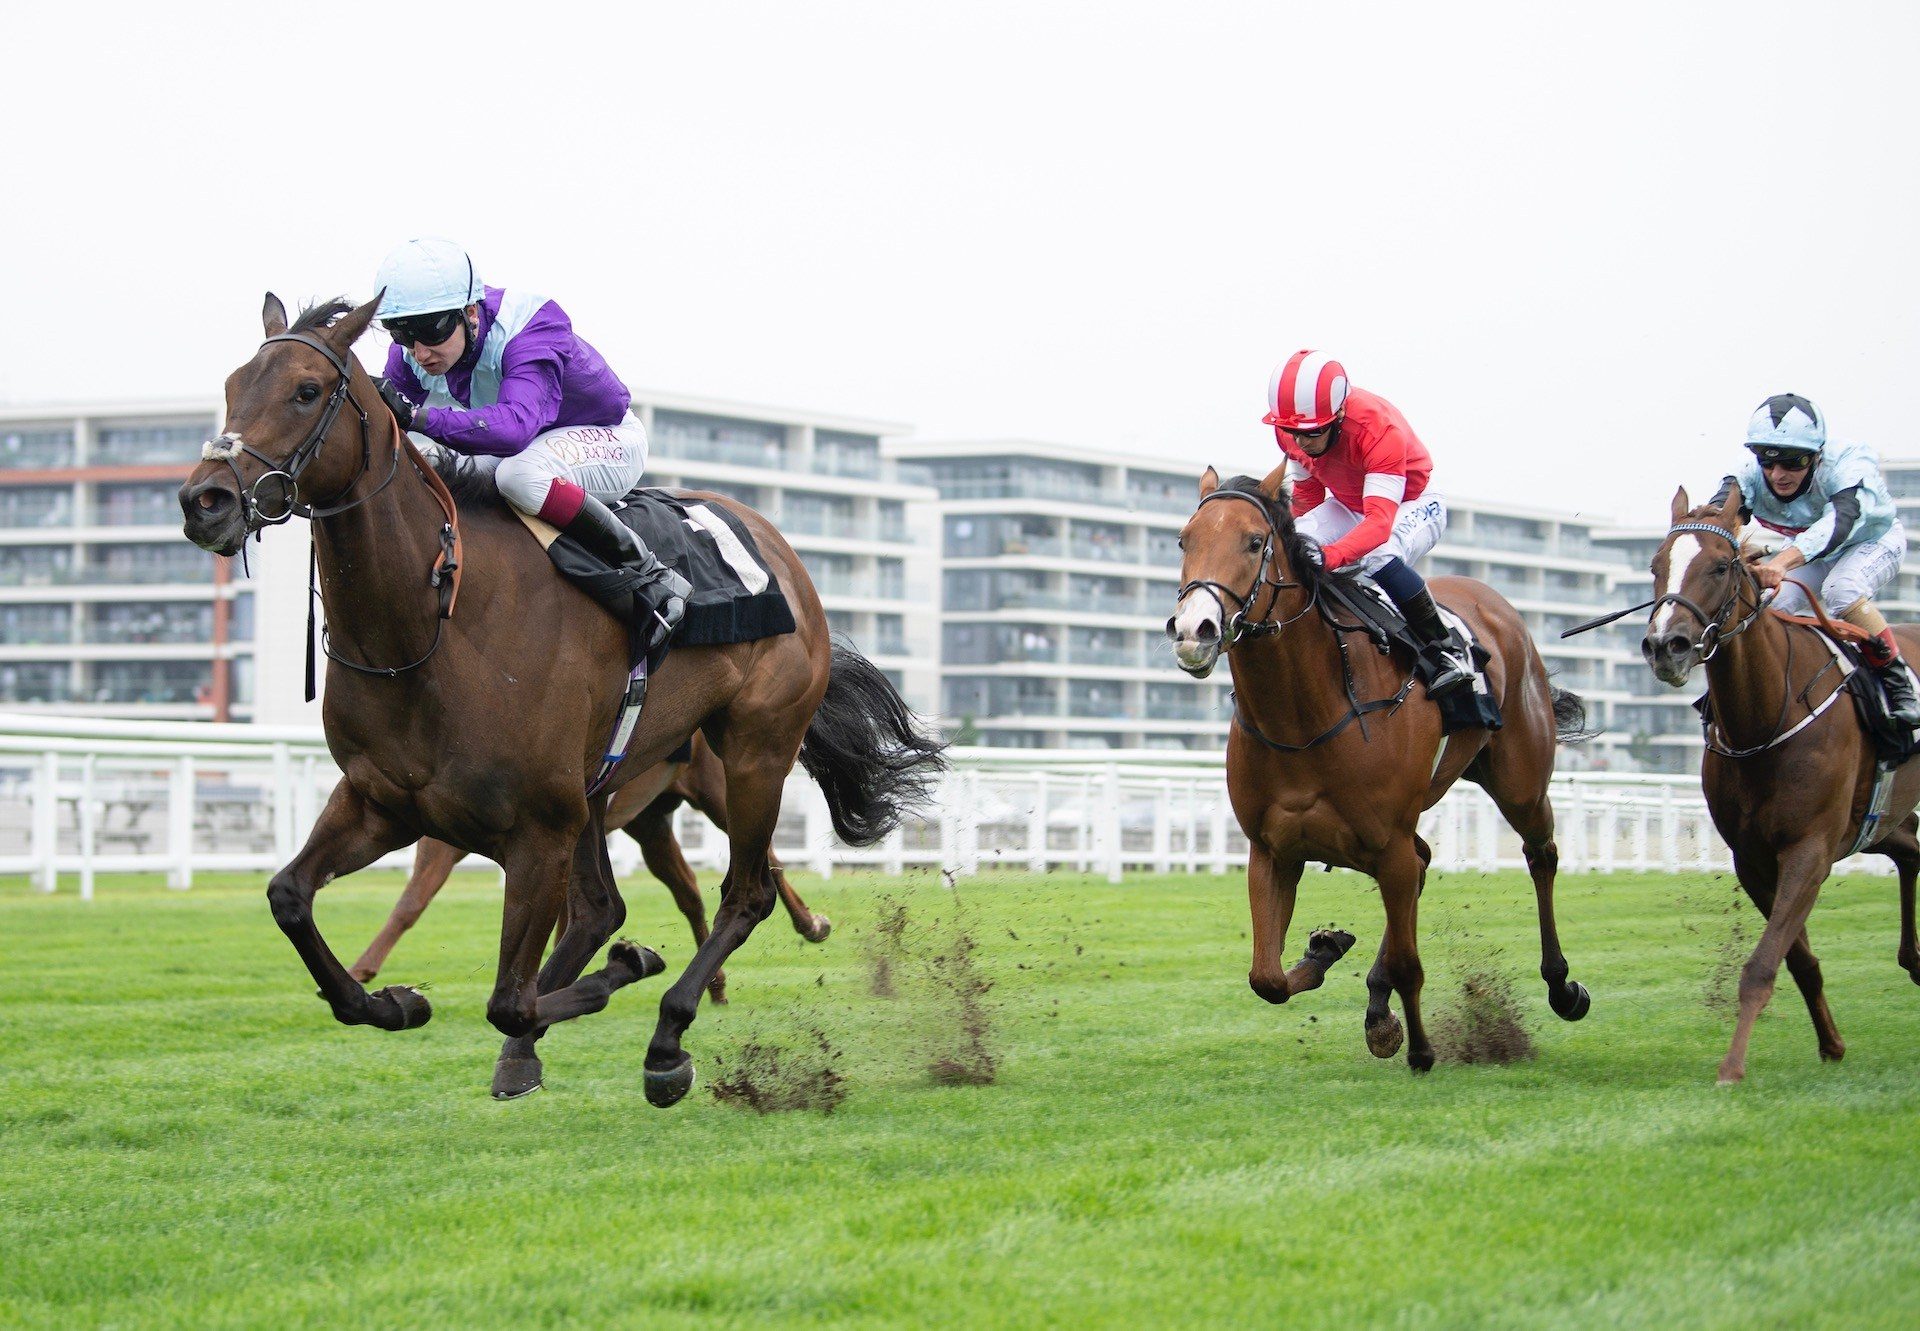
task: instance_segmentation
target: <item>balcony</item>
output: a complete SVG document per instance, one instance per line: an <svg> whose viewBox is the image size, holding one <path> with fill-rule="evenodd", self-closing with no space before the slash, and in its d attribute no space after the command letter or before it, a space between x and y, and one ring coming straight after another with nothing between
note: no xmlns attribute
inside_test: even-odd
<svg viewBox="0 0 1920 1331"><path fill-rule="evenodd" d="M1125 564L1135 564L1141 561L1137 550L1122 543L1075 540L1070 543L1070 556L1075 559Z"/></svg>
<svg viewBox="0 0 1920 1331"><path fill-rule="evenodd" d="M1068 663L1072 665L1127 668L1135 666L1137 662L1137 653L1122 647L1097 648L1093 647L1076 647L1069 650Z"/></svg>
<svg viewBox="0 0 1920 1331"><path fill-rule="evenodd" d="M1160 721L1208 721L1222 719L1223 713L1217 708L1209 704L1194 702L1149 702L1146 709L1146 719Z"/></svg>
<svg viewBox="0 0 1920 1331"><path fill-rule="evenodd" d="M38 433L0 431L0 470L44 470L76 466L75 446L70 435L52 436Z"/></svg>
<svg viewBox="0 0 1920 1331"><path fill-rule="evenodd" d="M667 430L659 433L655 442L661 461L681 460L710 462L736 466L772 470L787 470L785 448L774 444L704 438Z"/></svg>
<svg viewBox="0 0 1920 1331"><path fill-rule="evenodd" d="M878 452L837 452L816 450L812 460L811 472L818 474L857 479L878 479L881 474L881 464Z"/></svg>

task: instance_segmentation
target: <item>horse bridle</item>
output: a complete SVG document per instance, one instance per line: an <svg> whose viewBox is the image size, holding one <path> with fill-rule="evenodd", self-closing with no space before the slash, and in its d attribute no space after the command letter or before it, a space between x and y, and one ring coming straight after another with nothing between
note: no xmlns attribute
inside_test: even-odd
<svg viewBox="0 0 1920 1331"><path fill-rule="evenodd" d="M1263 498L1239 489L1217 489L1200 500L1199 508L1217 500L1238 499L1254 505L1269 528L1254 579L1244 594L1216 580L1194 579L1181 586L1176 593L1176 606L1195 590L1205 590L1216 599L1223 622L1222 648L1231 647L1243 638L1255 638L1276 634L1314 608L1318 602L1318 588L1302 582L1271 578L1270 573L1279 530L1268 504ZM1273 618L1281 591L1302 590L1310 592L1306 603L1298 612L1280 621ZM1270 592L1265 617L1250 619L1253 603L1264 586ZM1229 597L1238 607L1229 618L1225 605ZM1168 620L1169 635L1173 630L1173 619Z"/></svg>
<svg viewBox="0 0 1920 1331"><path fill-rule="evenodd" d="M1676 592L1670 592L1657 597L1650 603L1650 617L1666 604L1678 605L1696 617L1704 625L1701 638L1695 649L1702 663L1709 661L1722 643L1745 632L1758 618L1766 606L1766 600L1758 585L1758 580L1741 554L1740 541L1734 533L1717 525L1700 522L1683 522L1669 528L1668 539L1679 533L1696 532L1715 535L1729 542L1734 551L1733 565L1744 575L1745 587L1753 589L1753 609L1731 629L1725 627L1743 598L1738 588L1723 602L1718 611L1710 615L1696 602Z"/></svg>
<svg viewBox="0 0 1920 1331"><path fill-rule="evenodd" d="M291 331L264 339L261 348L280 342L295 342L320 353L339 375L317 423L283 464L273 460L242 439L230 436L232 446L221 457L234 477L249 535L266 526L284 524L296 516L311 519L337 515L372 499L391 483L398 470L401 450L396 447L388 475L369 493L344 504L335 502L352 491L371 468L371 423L369 413L350 392L351 368L345 356L309 334ZM331 500L321 504L302 504L299 498L300 477L316 458L343 407L351 402L359 422L362 447L360 465L348 483ZM273 514L263 509L258 491L269 479L279 481L284 487L284 508ZM250 486L245 483L233 458L244 453L267 468Z"/></svg>

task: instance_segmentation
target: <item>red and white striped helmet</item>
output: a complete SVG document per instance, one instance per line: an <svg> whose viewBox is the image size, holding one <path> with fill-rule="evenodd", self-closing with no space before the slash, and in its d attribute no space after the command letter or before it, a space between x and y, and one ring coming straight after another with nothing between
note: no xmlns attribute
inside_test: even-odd
<svg viewBox="0 0 1920 1331"><path fill-rule="evenodd" d="M1324 352L1301 350L1276 367L1270 380L1268 398L1270 410L1263 422L1290 431L1315 432L1328 426L1340 417L1349 391L1349 383L1343 366Z"/></svg>

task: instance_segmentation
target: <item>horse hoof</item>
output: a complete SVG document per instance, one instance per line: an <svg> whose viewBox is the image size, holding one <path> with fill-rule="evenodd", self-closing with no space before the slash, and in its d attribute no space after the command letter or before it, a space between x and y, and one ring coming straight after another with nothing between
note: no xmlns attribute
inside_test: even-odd
<svg viewBox="0 0 1920 1331"><path fill-rule="evenodd" d="M402 1024L392 1029L403 1030L416 1029L427 1024L433 1014L429 1000L417 990L406 986L396 985L385 988L372 996L376 999L385 999L397 1005L402 1016Z"/></svg>
<svg viewBox="0 0 1920 1331"><path fill-rule="evenodd" d="M644 1084L646 1099L656 1108L668 1108L678 1103L693 1086L695 1078L694 1067L690 1057L682 1053L677 1064L665 1070L645 1069Z"/></svg>
<svg viewBox="0 0 1920 1331"><path fill-rule="evenodd" d="M831 935L832 921L822 913L812 913L808 925L799 931L804 940L810 943L822 943Z"/></svg>
<svg viewBox="0 0 1920 1331"><path fill-rule="evenodd" d="M1354 935L1344 930L1324 929L1311 932L1305 958L1326 970L1339 961L1353 946L1356 940Z"/></svg>
<svg viewBox="0 0 1920 1331"><path fill-rule="evenodd" d="M1569 1022L1577 1022L1586 1016L1591 1006L1590 992L1580 982L1569 982L1559 994L1549 990L1549 1004L1556 1015Z"/></svg>
<svg viewBox="0 0 1920 1331"><path fill-rule="evenodd" d="M1843 1060L1845 1053L1845 1047L1843 1043L1832 1047L1821 1047L1820 1056L1823 1062L1839 1062Z"/></svg>
<svg viewBox="0 0 1920 1331"><path fill-rule="evenodd" d="M1408 1057L1408 1064L1410 1071L1417 1075L1429 1072L1435 1064L1435 1052L1429 1048L1424 1050L1409 1050Z"/></svg>
<svg viewBox="0 0 1920 1331"><path fill-rule="evenodd" d="M1366 1039L1369 1050L1376 1058L1389 1059L1398 1054L1404 1039L1404 1028L1399 1019L1389 1012L1381 1021L1368 1023L1366 1030Z"/></svg>
<svg viewBox="0 0 1920 1331"><path fill-rule="evenodd" d="M723 983L717 981L709 987L708 994L709 1001L715 1005L723 1006L728 1004L728 997Z"/></svg>
<svg viewBox="0 0 1920 1331"><path fill-rule="evenodd" d="M543 1088L543 1066L538 1058L513 1058L503 1057L497 1061L491 1089L492 1098L501 1101L516 1100Z"/></svg>
<svg viewBox="0 0 1920 1331"><path fill-rule="evenodd" d="M661 973L665 970L664 960L654 950L622 939L613 945L608 954L608 970L617 966L628 973L623 976L615 976L616 988Z"/></svg>

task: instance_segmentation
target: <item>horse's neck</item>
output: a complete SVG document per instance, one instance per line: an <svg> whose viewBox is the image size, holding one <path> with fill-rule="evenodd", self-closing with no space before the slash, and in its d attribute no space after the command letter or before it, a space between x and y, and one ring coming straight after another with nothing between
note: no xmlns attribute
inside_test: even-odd
<svg viewBox="0 0 1920 1331"><path fill-rule="evenodd" d="M1337 722L1349 707L1339 638L1317 609L1309 609L1272 636L1248 641L1235 648L1231 657L1237 705L1242 715L1268 737L1288 743L1300 743ZM1356 688L1364 688L1364 660L1377 654L1369 651L1351 654ZM1298 604L1274 611L1275 619L1283 620L1301 609Z"/></svg>
<svg viewBox="0 0 1920 1331"><path fill-rule="evenodd" d="M366 495L365 501L312 523L321 592L330 636L337 648L366 664L385 667L405 664L425 653L437 630L438 598L428 579L440 548L440 531L447 518L396 437L385 446L375 445L367 470L340 503ZM374 493L392 469L392 480ZM392 450L401 450L396 469Z"/></svg>
<svg viewBox="0 0 1920 1331"><path fill-rule="evenodd" d="M1712 708L1723 742L1732 747L1748 747L1771 740L1783 720L1792 723L1790 697L1806 687L1813 671L1829 662L1831 656L1809 638L1803 645L1790 643L1795 630L1774 616L1762 613L1747 630L1721 640L1705 668Z"/></svg>

